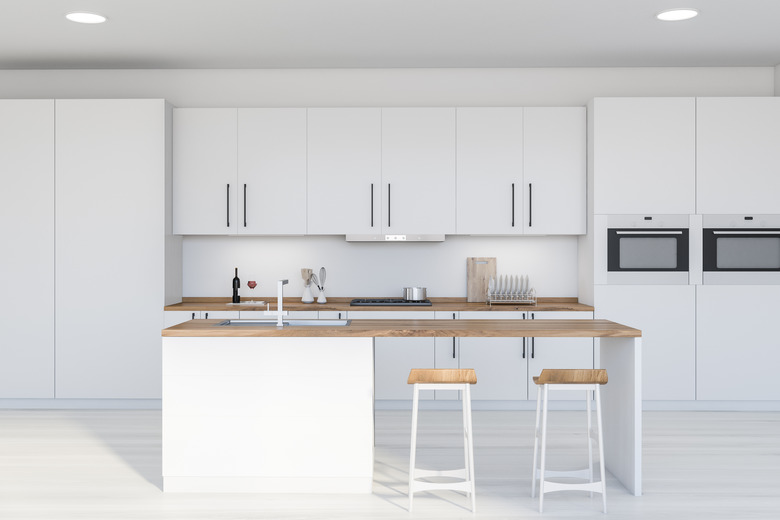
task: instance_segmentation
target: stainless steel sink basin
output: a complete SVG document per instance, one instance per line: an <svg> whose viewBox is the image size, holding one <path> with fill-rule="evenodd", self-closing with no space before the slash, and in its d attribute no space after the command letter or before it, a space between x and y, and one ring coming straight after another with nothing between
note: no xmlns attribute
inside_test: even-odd
<svg viewBox="0 0 780 520"><path fill-rule="evenodd" d="M306 319L285 319L283 322L284 326L314 326L327 327L348 326L352 320ZM221 322L216 325L221 326L256 326L277 327L277 320L261 319L263 320L253 319L229 319Z"/></svg>

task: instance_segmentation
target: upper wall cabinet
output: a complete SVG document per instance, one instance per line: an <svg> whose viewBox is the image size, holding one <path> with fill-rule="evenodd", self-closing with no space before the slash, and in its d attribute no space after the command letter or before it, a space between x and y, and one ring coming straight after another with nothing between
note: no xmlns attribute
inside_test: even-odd
<svg viewBox="0 0 780 520"><path fill-rule="evenodd" d="M780 213L780 112L780 98L771 97L757 98L697 98L697 212L701 214L734 214L755 213L775 214Z"/></svg>
<svg viewBox="0 0 780 520"><path fill-rule="evenodd" d="M307 230L309 234L372 234L381 232L382 199L381 194L381 160L382 154L381 131L381 108L313 108L308 110L308 181L307 185L308 223Z"/></svg>
<svg viewBox="0 0 780 520"><path fill-rule="evenodd" d="M550 108L491 107L487 108L459 108L457 112L457 190L458 234L584 234L586 230L586 114L584 108L574 107Z"/></svg>
<svg viewBox="0 0 780 520"><path fill-rule="evenodd" d="M382 226L385 233L394 234L455 234L456 227L456 113L454 108L383 108L382 113L382 191L383 205Z"/></svg>
<svg viewBox="0 0 780 520"><path fill-rule="evenodd" d="M591 135L594 201L594 214L691 214L696 212L696 103L694 98L597 98L593 102Z"/></svg>
<svg viewBox="0 0 780 520"><path fill-rule="evenodd" d="M306 189L306 110L294 108L238 109L199 109L175 109L173 154L174 174L174 233L180 234L303 234L306 230L305 206L291 203L299 200Z"/></svg>

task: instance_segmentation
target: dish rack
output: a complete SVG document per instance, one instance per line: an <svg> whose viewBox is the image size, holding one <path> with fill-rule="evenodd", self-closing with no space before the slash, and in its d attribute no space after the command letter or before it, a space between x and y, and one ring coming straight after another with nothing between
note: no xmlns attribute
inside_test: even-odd
<svg viewBox="0 0 780 520"><path fill-rule="evenodd" d="M498 304L507 304L536 305L537 301L536 292L534 288L530 287L529 281L527 275L523 276L502 275L495 278L491 277L489 281L486 301L489 305Z"/></svg>

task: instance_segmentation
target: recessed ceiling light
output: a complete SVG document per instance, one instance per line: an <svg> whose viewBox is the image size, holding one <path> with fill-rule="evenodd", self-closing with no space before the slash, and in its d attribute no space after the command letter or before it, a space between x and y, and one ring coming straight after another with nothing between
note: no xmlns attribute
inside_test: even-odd
<svg viewBox="0 0 780 520"><path fill-rule="evenodd" d="M66 14L66 17L68 20L79 23L90 24L97 24L105 22L107 19L106 17L99 14L94 13L82 12L74 12Z"/></svg>
<svg viewBox="0 0 780 520"><path fill-rule="evenodd" d="M678 9L674 9L668 10L661 12L657 15L657 18L662 21L681 21L690 19L695 17L698 15L698 11L694 9L686 8L682 8Z"/></svg>

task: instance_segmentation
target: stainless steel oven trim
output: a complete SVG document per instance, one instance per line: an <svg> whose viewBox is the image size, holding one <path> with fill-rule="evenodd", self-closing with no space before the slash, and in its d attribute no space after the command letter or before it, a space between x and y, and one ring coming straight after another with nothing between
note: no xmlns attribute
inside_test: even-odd
<svg viewBox="0 0 780 520"><path fill-rule="evenodd" d="M607 273L624 273L629 272L640 273L644 272L657 273L689 272L689 229L625 229L607 228ZM625 238L633 236L640 237L656 236L663 237L674 236L678 241L677 256L677 266L673 268L621 268L620 263L618 237Z"/></svg>

